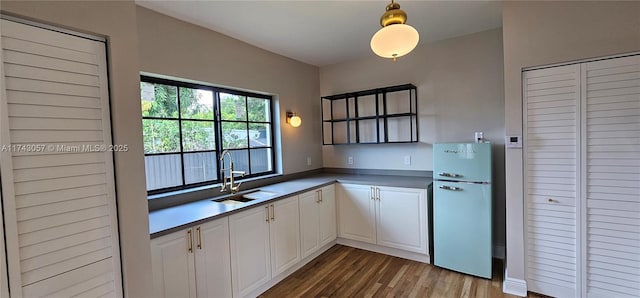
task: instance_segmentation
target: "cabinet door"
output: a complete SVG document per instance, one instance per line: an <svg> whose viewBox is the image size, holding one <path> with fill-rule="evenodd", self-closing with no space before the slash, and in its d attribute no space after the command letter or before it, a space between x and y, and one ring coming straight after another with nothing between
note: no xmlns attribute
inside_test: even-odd
<svg viewBox="0 0 640 298"><path fill-rule="evenodd" d="M194 243L196 270L197 297L214 297L218 298L227 297L232 297L230 253L229 244L229 230L228 217L211 221L194 228Z"/></svg>
<svg viewBox="0 0 640 298"><path fill-rule="evenodd" d="M243 297L264 284L271 279L271 268L268 213L269 209L267 204L259 207L254 208L241 212L229 216L229 221L233 294L234 297Z"/></svg>
<svg viewBox="0 0 640 298"><path fill-rule="evenodd" d="M373 198L373 187L364 185L346 184L339 184L338 199L338 210L339 226L338 235L343 238L372 243L376 244L375 209L375 202Z"/></svg>
<svg viewBox="0 0 640 298"><path fill-rule="evenodd" d="M320 195L318 190L314 190L299 195L300 221L301 252L302 256L300 257L304 258L316 251L320 246L320 232L319 201Z"/></svg>
<svg viewBox="0 0 640 298"><path fill-rule="evenodd" d="M272 276L275 276L285 271L300 261L300 232L299 215L298 196L294 196L286 199L281 200L269 205L271 206L270 225L271 252L272 268Z"/></svg>
<svg viewBox="0 0 640 298"><path fill-rule="evenodd" d="M423 254L427 254L427 213L426 190L420 189L385 187L378 187L377 230L377 244Z"/></svg>
<svg viewBox="0 0 640 298"><path fill-rule="evenodd" d="M153 285L154 297L165 297L169 298L176 297L196 297L196 286L194 262L194 256L192 248L192 229L187 229L157 238L151 240L152 266Z"/></svg>
<svg viewBox="0 0 640 298"><path fill-rule="evenodd" d="M336 218L335 186L336 185L330 185L322 188L320 193L321 199L319 206L319 218L320 222L319 227L320 238L320 242L319 246L322 246L336 239L337 235Z"/></svg>

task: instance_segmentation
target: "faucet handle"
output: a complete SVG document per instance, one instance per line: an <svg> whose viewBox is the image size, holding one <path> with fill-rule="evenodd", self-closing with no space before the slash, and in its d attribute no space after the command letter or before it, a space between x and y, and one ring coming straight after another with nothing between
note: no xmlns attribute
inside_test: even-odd
<svg viewBox="0 0 640 298"><path fill-rule="evenodd" d="M233 171L232 170L231 175L236 174L240 174L241 177L244 177L246 173L245 171Z"/></svg>

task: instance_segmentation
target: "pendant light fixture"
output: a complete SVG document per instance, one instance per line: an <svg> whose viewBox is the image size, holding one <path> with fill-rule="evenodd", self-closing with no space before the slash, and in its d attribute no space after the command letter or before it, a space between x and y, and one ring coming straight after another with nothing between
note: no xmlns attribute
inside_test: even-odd
<svg viewBox="0 0 640 298"><path fill-rule="evenodd" d="M409 25L405 24L407 19L407 15L404 11L400 9L400 5L392 0L386 7L386 12L381 16L380 23L382 28L373 35L370 45L374 53L384 58L393 58L394 62L399 57L406 55L410 52L417 46L419 39L419 34L416 29Z"/></svg>

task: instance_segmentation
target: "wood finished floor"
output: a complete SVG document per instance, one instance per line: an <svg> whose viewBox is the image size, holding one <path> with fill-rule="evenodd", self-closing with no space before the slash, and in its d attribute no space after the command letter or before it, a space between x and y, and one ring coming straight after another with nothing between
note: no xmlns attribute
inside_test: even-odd
<svg viewBox="0 0 640 298"><path fill-rule="evenodd" d="M266 298L271 297L277 298L284 297L518 297L502 293L502 267L498 261L494 267L492 280L483 279L443 269L427 264L340 245L336 245L258 297Z"/></svg>

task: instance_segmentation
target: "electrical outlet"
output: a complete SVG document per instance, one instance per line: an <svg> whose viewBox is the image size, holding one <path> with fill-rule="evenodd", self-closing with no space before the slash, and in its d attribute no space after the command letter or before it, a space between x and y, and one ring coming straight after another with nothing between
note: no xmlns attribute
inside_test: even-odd
<svg viewBox="0 0 640 298"><path fill-rule="evenodd" d="M352 156L349 156L348 159L347 163L350 165L353 165L354 164L354 160Z"/></svg>
<svg viewBox="0 0 640 298"><path fill-rule="evenodd" d="M312 164L312 162L311 157L307 157L307 166L311 166Z"/></svg>
<svg viewBox="0 0 640 298"><path fill-rule="evenodd" d="M404 165L411 165L411 157L410 155L406 155L405 157L404 155Z"/></svg>

